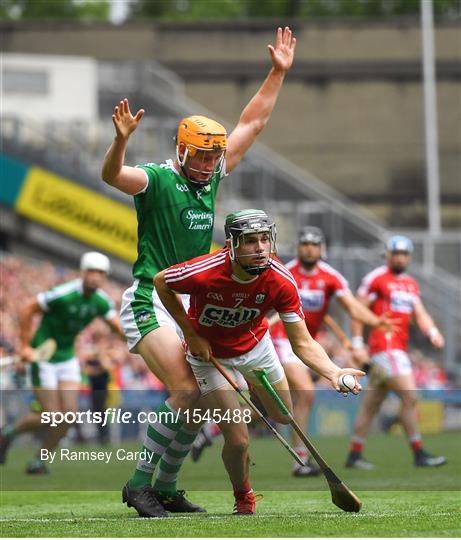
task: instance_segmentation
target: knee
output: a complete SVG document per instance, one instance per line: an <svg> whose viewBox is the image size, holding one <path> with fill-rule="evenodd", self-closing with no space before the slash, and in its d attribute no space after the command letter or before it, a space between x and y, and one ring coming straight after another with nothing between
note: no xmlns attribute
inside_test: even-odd
<svg viewBox="0 0 461 540"><path fill-rule="evenodd" d="M405 408L412 408L416 407L417 399L416 395L413 393L409 393L402 396L402 407Z"/></svg>
<svg viewBox="0 0 461 540"><path fill-rule="evenodd" d="M229 434L225 437L225 445L226 449L236 454L242 454L246 453L249 447L249 437L248 432L242 432L236 432Z"/></svg>
<svg viewBox="0 0 461 540"><path fill-rule="evenodd" d="M199 399L201 394L199 389L194 381L194 385L186 385L186 387L179 390L170 391L170 396L168 400L172 407L176 409L187 409L194 405Z"/></svg>

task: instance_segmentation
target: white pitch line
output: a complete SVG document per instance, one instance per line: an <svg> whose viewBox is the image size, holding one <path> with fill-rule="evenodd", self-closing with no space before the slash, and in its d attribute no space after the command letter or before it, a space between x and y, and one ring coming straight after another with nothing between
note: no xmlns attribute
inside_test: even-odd
<svg viewBox="0 0 461 540"><path fill-rule="evenodd" d="M0 518L0 522L5 523L9 522L32 523L47 523L70 522L109 522L125 520L125 516L111 518L99 517L52 518ZM421 514L417 512L367 512L365 513L350 513L349 516L355 519L363 519L373 517L379 518L386 517L415 517ZM169 516L167 520L195 520L199 519L216 520L232 518L232 514L225 515L191 516ZM247 517L253 519L280 518L304 518L308 515L312 517L312 512L304 514L262 514L249 516ZM431 517L440 517L453 515L449 512L431 513ZM133 522L142 519L166 519L164 518L142 518L132 517ZM331 517L331 513L317 513L316 517L323 517L327 515Z"/></svg>

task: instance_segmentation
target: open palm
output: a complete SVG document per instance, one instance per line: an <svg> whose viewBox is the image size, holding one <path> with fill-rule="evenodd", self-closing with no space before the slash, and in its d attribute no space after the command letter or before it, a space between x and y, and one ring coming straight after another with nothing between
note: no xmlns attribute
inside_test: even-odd
<svg viewBox="0 0 461 540"><path fill-rule="evenodd" d="M280 71L287 71L291 68L294 57L294 52L296 45L296 38L293 37L291 29L288 26L283 29L279 27L277 30L275 49L272 45L268 45L268 48L271 55L272 63L274 69Z"/></svg>
<svg viewBox="0 0 461 540"><path fill-rule="evenodd" d="M112 117L113 122L118 136L122 137L127 139L130 135L137 127L144 113L144 109L140 109L134 117L130 110L128 99L125 99L121 101L119 105L115 107Z"/></svg>

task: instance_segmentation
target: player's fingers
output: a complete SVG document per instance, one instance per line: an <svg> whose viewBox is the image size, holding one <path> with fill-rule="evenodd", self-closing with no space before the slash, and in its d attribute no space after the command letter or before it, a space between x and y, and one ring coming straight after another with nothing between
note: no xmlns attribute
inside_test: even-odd
<svg viewBox="0 0 461 540"><path fill-rule="evenodd" d="M136 114L135 119L138 123L140 121L143 116L145 112L145 110L144 109L140 109Z"/></svg>
<svg viewBox="0 0 461 540"><path fill-rule="evenodd" d="M284 45L289 46L291 41L291 37L292 33L289 27L285 27L283 34L283 43Z"/></svg>
<svg viewBox="0 0 461 540"><path fill-rule="evenodd" d="M274 58L275 54L275 50L273 46L271 45L266 46L268 47L271 57L272 58Z"/></svg>
<svg viewBox="0 0 461 540"><path fill-rule="evenodd" d="M349 374L354 376L357 377L361 377L366 375L366 373L364 371L353 368L344 368L346 369L342 370L345 374Z"/></svg>
<svg viewBox="0 0 461 540"><path fill-rule="evenodd" d="M280 27L278 27L276 37L276 47L279 47L282 43L282 28Z"/></svg>
<svg viewBox="0 0 461 540"><path fill-rule="evenodd" d="M291 41L290 48L293 52L296 46L297 41L295 37L293 37Z"/></svg>

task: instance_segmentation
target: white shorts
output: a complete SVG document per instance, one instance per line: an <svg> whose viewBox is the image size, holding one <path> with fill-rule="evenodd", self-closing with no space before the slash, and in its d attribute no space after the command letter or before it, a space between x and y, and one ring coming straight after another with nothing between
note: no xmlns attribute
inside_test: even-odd
<svg viewBox="0 0 461 540"><path fill-rule="evenodd" d="M310 369L294 354L289 340L285 338L278 338L272 339L279 358L282 365L289 364L297 364L306 368L306 369Z"/></svg>
<svg viewBox="0 0 461 540"><path fill-rule="evenodd" d="M123 292L120 314L120 321L127 341L128 349L131 351L141 339L150 332L161 326L169 326L175 330L182 341L183 339L183 334L176 322L163 305L156 290L142 283L138 280L135 280L132 286ZM185 311L189 309L189 295L181 295Z"/></svg>
<svg viewBox="0 0 461 540"><path fill-rule="evenodd" d="M56 363L44 362L35 362L31 364L31 374L32 384L34 388L40 388L50 390L58 389L59 382L70 382L81 383L81 374L80 365L78 359L75 357L66 361Z"/></svg>
<svg viewBox="0 0 461 540"><path fill-rule="evenodd" d="M268 380L273 384L280 382L284 376L284 371L268 333L266 333L259 343L249 352L240 356L226 359L217 359L224 369L233 379L238 381L236 374L240 373L249 382L254 385L262 385L252 371L257 368L265 370ZM220 388L226 387L229 384L224 377L211 363L202 361L192 356L189 351L186 358L190 364L202 394L206 395Z"/></svg>
<svg viewBox="0 0 461 540"><path fill-rule="evenodd" d="M388 378L412 374L412 368L410 359L405 351L396 349L393 349L389 351L383 351L372 355L370 359L371 363L380 366L385 374Z"/></svg>

